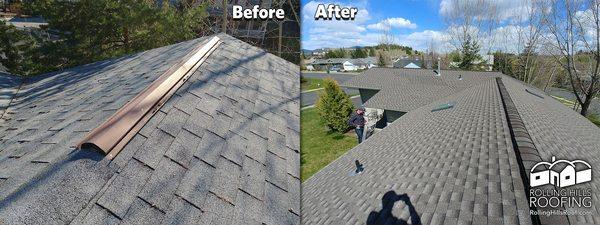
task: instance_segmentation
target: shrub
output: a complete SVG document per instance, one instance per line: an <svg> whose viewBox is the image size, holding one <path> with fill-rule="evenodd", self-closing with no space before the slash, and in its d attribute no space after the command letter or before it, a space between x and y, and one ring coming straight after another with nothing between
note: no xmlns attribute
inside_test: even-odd
<svg viewBox="0 0 600 225"><path fill-rule="evenodd" d="M308 81L308 79L304 78L306 77L301 76L300 78L300 82L303 83L309 82Z"/></svg>
<svg viewBox="0 0 600 225"><path fill-rule="evenodd" d="M325 78L323 81L324 90L319 94L319 98L316 104L316 107L321 117L327 126L334 132L345 132L349 127L347 122L353 109L353 105L350 99L340 87L336 81L331 78Z"/></svg>

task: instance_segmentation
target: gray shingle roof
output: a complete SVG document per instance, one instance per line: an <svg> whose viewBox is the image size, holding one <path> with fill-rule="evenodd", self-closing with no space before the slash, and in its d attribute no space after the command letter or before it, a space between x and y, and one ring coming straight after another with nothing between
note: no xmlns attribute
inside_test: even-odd
<svg viewBox="0 0 600 225"><path fill-rule="evenodd" d="M354 88L379 90L380 91L365 103L366 107L385 109L406 112L420 107L431 102L456 93L480 83L480 82L490 80L500 75L499 73L491 72L451 71L443 70L441 76L435 76L434 70L418 69L384 68L372 68L359 75L354 77L342 85L344 86ZM462 75L462 80L458 80L458 75Z"/></svg>
<svg viewBox="0 0 600 225"><path fill-rule="evenodd" d="M552 156L556 156L557 159L564 159L573 160L578 159L583 160L590 164L593 168L597 168L600 163L600 130L596 126L576 112L566 107L559 102L550 97L541 98L529 93L519 81L509 78L503 80L504 83L511 96L514 103L538 151L541 158L549 162ZM569 216L570 224L600 224L600 177L596 171L594 171L592 181L588 183L578 184L576 187L580 189L592 189L592 201L594 205L591 215L573 215ZM542 91L528 88L526 89L539 95ZM523 162L531 166L532 162Z"/></svg>
<svg viewBox="0 0 600 225"><path fill-rule="evenodd" d="M528 201L523 180L518 166L532 162L519 161L512 143L511 136L498 86L495 80L486 78L459 92L434 100L408 112L384 129L343 155L303 183L302 216L305 224L378 224L419 219L424 224L531 224ZM541 98L525 90L544 96L543 92L503 75L497 75L501 78L543 160L548 160L554 155L560 158L585 160L593 166L599 163L600 130L589 121L550 97ZM600 220L598 208L600 188L598 174L591 181L576 188L591 188L594 207L589 216L568 216L571 224L598 224ZM354 160L359 160L366 169L361 175L349 176L355 170ZM450 102L455 102L453 108L432 112L435 107ZM397 202L389 204L390 199Z"/></svg>
<svg viewBox="0 0 600 225"><path fill-rule="evenodd" d="M8 106L12 100L19 87L22 82L21 78L11 75L6 73L0 72L0 119L1 119L3 115L5 110ZM0 126L2 126L1 122Z"/></svg>
<svg viewBox="0 0 600 225"><path fill-rule="evenodd" d="M203 38L37 77L26 81L8 110L14 113L0 123L0 223L42 223L59 224L72 222L90 224L122 222L128 224L154 223L255 224L298 224L300 212L299 149L299 68L291 63L226 35L220 34L222 43L208 59L150 120L112 161L105 159L98 151L76 150L71 147L179 60L194 46L208 40Z"/></svg>
<svg viewBox="0 0 600 225"><path fill-rule="evenodd" d="M349 62L355 65L362 65L375 64L376 62L376 58L374 57L369 57L365 58L358 58L354 59L350 58L337 58L321 59L317 59L310 63L310 64L314 65L329 64L341 64L345 62Z"/></svg>

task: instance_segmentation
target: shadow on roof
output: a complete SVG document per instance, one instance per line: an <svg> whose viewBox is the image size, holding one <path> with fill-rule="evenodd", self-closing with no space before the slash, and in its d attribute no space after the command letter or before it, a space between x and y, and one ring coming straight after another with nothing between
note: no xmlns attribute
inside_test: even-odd
<svg viewBox="0 0 600 225"><path fill-rule="evenodd" d="M382 209L379 211L372 211L369 215L366 222L367 225L381 225L386 224L405 225L409 223L407 221L396 217L392 214L392 210L396 202L403 201L408 208L410 215L411 224L416 225L420 225L421 223L420 217L417 212L415 208L410 200L410 197L406 194L397 195L395 191L387 191L382 198Z"/></svg>
<svg viewBox="0 0 600 225"><path fill-rule="evenodd" d="M84 149L73 151L54 162L48 168L41 171L33 178L19 185L19 187L0 201L0 216L16 208L28 208L33 213L24 217L34 216L40 219L51 213L59 213L62 217L71 219L77 216L82 208L86 206L93 196L97 194L104 185L108 182L119 167L104 159L104 153ZM225 76L231 73L235 73L236 69L268 54L263 51L233 62L220 70L213 71L202 66L195 72L209 72L204 76L198 74L192 76L202 76L202 81L196 81L196 85L191 85L187 91L207 85L206 81L213 82L216 77ZM260 110L253 112L252 117L261 116L270 111L279 110L289 102L299 101L299 95L287 95L290 97L284 99L267 91L262 91L260 95L267 95L275 97L280 101ZM52 82L53 92L43 94L48 96L61 91L60 88L65 88L74 82L88 78L94 74L83 71L81 76L65 78L66 83ZM248 119L230 130L237 130L250 125L252 119ZM110 67L111 63L102 63L94 65L101 70ZM51 212L43 208L53 204L57 207ZM271 71L279 71L274 65L268 64ZM250 79L249 74L239 74ZM125 60L124 57L116 60Z"/></svg>

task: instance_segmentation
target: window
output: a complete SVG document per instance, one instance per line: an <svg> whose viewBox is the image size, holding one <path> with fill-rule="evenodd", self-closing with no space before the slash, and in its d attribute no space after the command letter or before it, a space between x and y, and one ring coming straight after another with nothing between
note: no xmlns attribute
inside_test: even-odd
<svg viewBox="0 0 600 225"><path fill-rule="evenodd" d="M570 176L566 176L565 178L566 180L570 179Z"/></svg>
<svg viewBox="0 0 600 225"><path fill-rule="evenodd" d="M539 174L538 176L535 177L536 180L539 180L540 178Z"/></svg>

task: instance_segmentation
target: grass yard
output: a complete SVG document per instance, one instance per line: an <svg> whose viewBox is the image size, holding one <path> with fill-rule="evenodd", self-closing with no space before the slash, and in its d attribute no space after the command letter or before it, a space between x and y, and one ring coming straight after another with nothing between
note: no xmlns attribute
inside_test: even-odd
<svg viewBox="0 0 600 225"><path fill-rule="evenodd" d="M305 91L310 90L321 88L323 87L323 79L313 78L302 78L301 87L301 91Z"/></svg>
<svg viewBox="0 0 600 225"><path fill-rule="evenodd" d="M556 96L551 96L566 106L572 109L575 103L574 101L567 100L567 99ZM600 116L594 114L590 114L587 116L587 120L588 119L597 126L600 127Z"/></svg>
<svg viewBox="0 0 600 225"><path fill-rule="evenodd" d="M575 102L564 98L552 95L552 97L560 102L566 106L570 108L574 108L573 107L575 103Z"/></svg>
<svg viewBox="0 0 600 225"><path fill-rule="evenodd" d="M321 169L358 144L355 135L349 134L339 134L329 132L327 127L321 121L317 111L315 108L312 108L301 111L301 178L303 182Z"/></svg>
<svg viewBox="0 0 600 225"><path fill-rule="evenodd" d="M600 116L598 116L594 114L589 114L587 117L589 120L597 126L600 127Z"/></svg>

